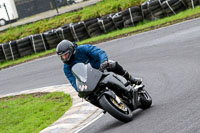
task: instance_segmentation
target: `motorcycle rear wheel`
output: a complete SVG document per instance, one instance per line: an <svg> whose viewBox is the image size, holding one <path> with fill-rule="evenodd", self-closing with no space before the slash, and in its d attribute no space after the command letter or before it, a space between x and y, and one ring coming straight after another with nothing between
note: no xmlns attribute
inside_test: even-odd
<svg viewBox="0 0 200 133"><path fill-rule="evenodd" d="M107 95L103 95L99 100L99 102L103 109L109 113L111 115L117 119L123 122L128 122L132 120L133 119L133 115L131 110L125 103L121 102L121 103L117 105L117 103L111 96Z"/></svg>

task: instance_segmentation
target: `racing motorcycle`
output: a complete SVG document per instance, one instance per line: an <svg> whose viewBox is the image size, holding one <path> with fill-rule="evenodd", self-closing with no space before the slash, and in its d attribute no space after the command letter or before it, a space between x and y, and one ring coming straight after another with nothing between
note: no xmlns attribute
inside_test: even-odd
<svg viewBox="0 0 200 133"><path fill-rule="evenodd" d="M128 122L132 120L133 118L133 111L139 108L144 109L146 109L150 107L152 103L152 98L144 88L144 85L133 85L123 77L112 72L105 71L107 70L105 69L104 71L100 71L96 69L92 68L90 64L78 63L72 67L72 72L76 79L76 84L78 89L78 93L79 97L83 98L87 101L109 113L111 115L117 119L123 122ZM131 100L128 95L121 91L125 89L132 89L133 94Z"/></svg>

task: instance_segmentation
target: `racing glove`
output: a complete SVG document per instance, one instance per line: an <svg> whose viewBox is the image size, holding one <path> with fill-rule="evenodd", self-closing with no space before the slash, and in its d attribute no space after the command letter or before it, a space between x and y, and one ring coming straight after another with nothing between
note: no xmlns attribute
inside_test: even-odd
<svg viewBox="0 0 200 133"><path fill-rule="evenodd" d="M106 69L109 65L108 61L107 60L102 63L101 64L99 70L102 71Z"/></svg>

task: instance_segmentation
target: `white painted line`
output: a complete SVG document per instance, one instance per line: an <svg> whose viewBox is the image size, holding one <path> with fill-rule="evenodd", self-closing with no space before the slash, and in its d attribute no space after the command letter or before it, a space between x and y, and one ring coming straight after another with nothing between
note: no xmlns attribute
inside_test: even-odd
<svg viewBox="0 0 200 133"><path fill-rule="evenodd" d="M78 133L79 132L85 128L90 125L104 115L104 113L101 113L101 114L90 122L88 123L87 124L76 131L73 133Z"/></svg>
<svg viewBox="0 0 200 133"><path fill-rule="evenodd" d="M43 130L38 133L49 133L56 132L56 130L59 131L59 129L69 130L70 129L74 127L76 125L74 124L56 124L58 125L54 125L44 129L45 130ZM54 132L54 130L55 130L55 131Z"/></svg>

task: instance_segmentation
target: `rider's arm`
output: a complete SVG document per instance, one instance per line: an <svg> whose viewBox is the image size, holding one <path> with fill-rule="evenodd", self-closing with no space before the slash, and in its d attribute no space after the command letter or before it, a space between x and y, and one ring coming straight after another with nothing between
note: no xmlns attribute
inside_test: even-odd
<svg viewBox="0 0 200 133"><path fill-rule="evenodd" d="M73 74L72 75L71 67L66 64L64 64L64 71L65 75L68 79L73 87L74 87L77 92L78 90L76 84L76 80Z"/></svg>
<svg viewBox="0 0 200 133"><path fill-rule="evenodd" d="M107 55L105 51L95 46L88 44L85 45L87 49L87 53L90 57L94 58L98 58L100 62L100 64L103 63L103 62L108 60L108 59Z"/></svg>

